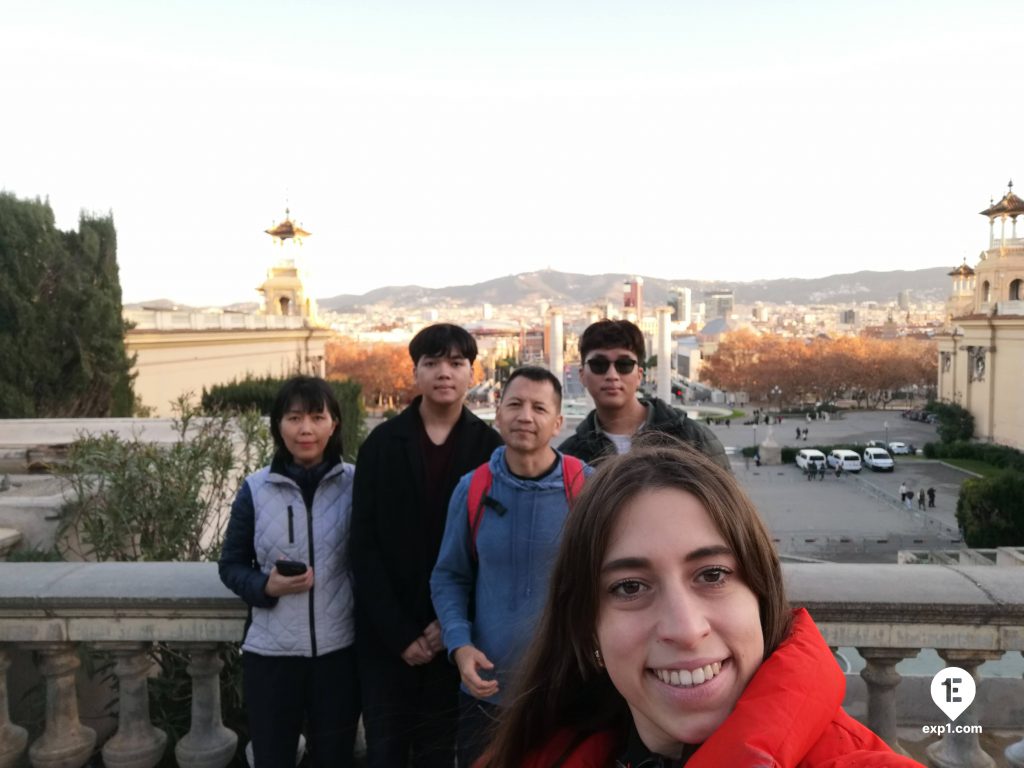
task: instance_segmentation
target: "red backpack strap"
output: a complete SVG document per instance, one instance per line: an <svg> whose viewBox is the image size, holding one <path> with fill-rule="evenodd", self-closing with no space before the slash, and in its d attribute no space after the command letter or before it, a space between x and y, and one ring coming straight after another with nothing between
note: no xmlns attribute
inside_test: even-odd
<svg viewBox="0 0 1024 768"><path fill-rule="evenodd" d="M570 505L572 504L581 491L585 482L584 463L576 457L565 454L562 455L562 471L566 497Z"/></svg>
<svg viewBox="0 0 1024 768"><path fill-rule="evenodd" d="M474 562L478 559L476 543L479 526L483 516L484 506L483 502L492 485L492 474L488 462L476 468L472 475L469 490L467 505L467 511L470 535L470 543L471 555Z"/></svg>

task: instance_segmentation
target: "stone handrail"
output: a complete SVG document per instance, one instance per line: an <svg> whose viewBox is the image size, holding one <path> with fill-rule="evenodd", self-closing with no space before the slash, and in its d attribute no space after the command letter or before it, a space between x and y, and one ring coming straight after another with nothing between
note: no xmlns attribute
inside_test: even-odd
<svg viewBox="0 0 1024 768"><path fill-rule="evenodd" d="M190 652L193 683L192 728L176 745L175 754L180 767L226 767L236 751L237 736L221 724L218 645L239 642L247 612L243 603L221 585L213 563L0 563L0 768L13 765L27 748L32 766L82 766L95 749L96 734L79 722L74 679L78 643L113 653L119 685L119 730L102 746L105 765L145 768L157 765L166 747L166 736L149 722L146 652L155 641L174 643ZM926 565L785 564L784 572L790 600L810 610L830 646L855 646L868 664L861 674L867 684L867 723L898 751L895 691L901 679L894 665L924 648L935 648L948 665L962 667L976 677L979 664L1008 652L1024 650L1024 572L1016 568ZM6 678L12 647L34 650L47 687L46 725L42 736L29 746L25 730L9 721ZM949 733L929 747L929 761L940 768L992 765L975 735ZM1023 739L1005 750L1008 765L1024 768ZM957 725L978 723L970 708L957 721Z"/></svg>

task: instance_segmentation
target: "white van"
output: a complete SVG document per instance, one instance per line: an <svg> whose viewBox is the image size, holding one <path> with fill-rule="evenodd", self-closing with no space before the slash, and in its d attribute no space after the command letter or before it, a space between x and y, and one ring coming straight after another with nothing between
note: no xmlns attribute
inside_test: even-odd
<svg viewBox="0 0 1024 768"><path fill-rule="evenodd" d="M797 454L795 460L798 467L806 471L809 465L813 465L815 470L825 463L826 459L825 455L820 451L816 449L801 449Z"/></svg>
<svg viewBox="0 0 1024 768"><path fill-rule="evenodd" d="M854 451L846 449L834 449L829 455L827 459L828 466L834 469L841 464L843 471L850 472L860 472L862 467L860 456Z"/></svg>

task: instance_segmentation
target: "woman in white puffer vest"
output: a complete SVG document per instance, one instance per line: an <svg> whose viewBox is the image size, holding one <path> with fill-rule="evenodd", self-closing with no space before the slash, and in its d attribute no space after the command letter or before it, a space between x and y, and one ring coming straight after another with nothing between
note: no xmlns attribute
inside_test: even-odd
<svg viewBox="0 0 1024 768"><path fill-rule="evenodd" d="M321 379L301 376L286 381L277 395L269 417L276 450L272 463L247 477L232 506L219 565L220 579L251 607L242 646L243 687L256 768L279 768L295 765L296 747L305 724L312 766L351 767L359 704L355 659L353 605L348 549L354 467L341 461L340 407L329 384Z"/></svg>

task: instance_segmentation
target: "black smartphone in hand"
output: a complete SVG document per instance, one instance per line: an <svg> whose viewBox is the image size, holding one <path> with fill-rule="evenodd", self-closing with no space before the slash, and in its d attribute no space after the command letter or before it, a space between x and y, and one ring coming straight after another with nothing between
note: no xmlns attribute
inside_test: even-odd
<svg viewBox="0 0 1024 768"><path fill-rule="evenodd" d="M276 570L283 576L296 576L304 574L307 570L307 566L305 563L283 559L279 559L275 563Z"/></svg>

